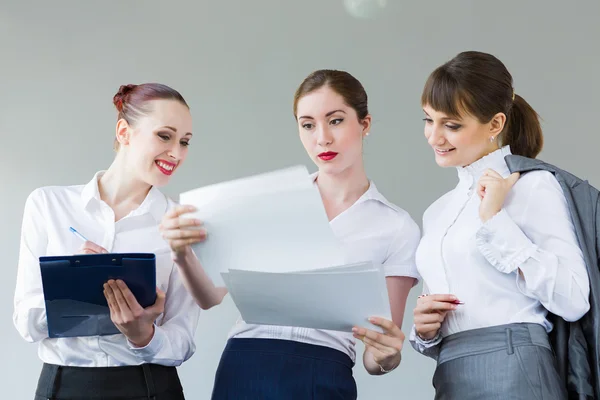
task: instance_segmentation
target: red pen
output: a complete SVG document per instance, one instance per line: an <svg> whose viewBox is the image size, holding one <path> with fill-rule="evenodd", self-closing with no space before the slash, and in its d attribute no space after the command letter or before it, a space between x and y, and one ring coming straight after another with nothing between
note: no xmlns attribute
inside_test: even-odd
<svg viewBox="0 0 600 400"><path fill-rule="evenodd" d="M465 304L465 303L458 300L453 301L452 303L457 305L461 305Z"/></svg>

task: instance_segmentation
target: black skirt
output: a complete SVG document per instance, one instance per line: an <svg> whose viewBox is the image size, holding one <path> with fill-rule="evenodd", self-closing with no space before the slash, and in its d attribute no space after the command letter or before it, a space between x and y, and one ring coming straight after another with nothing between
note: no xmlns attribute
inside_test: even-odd
<svg viewBox="0 0 600 400"><path fill-rule="evenodd" d="M105 400L118 399L140 400L144 399L161 400L180 400L184 399L182 387L175 367L168 367L155 364L145 364L138 366L110 367L70 367L48 364L44 364L38 383L35 400L48 400L101 399Z"/></svg>

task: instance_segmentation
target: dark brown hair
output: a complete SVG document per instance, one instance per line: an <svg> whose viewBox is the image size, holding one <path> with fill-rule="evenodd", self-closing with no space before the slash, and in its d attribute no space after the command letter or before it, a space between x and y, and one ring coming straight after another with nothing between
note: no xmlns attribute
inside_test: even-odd
<svg viewBox="0 0 600 400"><path fill-rule="evenodd" d="M506 124L498 138L500 145L509 145L512 153L532 158L536 157L542 149L543 143L543 136L538 114L522 97L514 93L512 76L501 61L492 55L485 53L473 51L468 51L461 53L432 72L425 85L421 99L421 105L428 105L437 111L442 112L454 118L458 118L464 113L472 115L482 123L488 123L497 113L502 112L507 116Z"/></svg>
<svg viewBox="0 0 600 400"><path fill-rule="evenodd" d="M129 125L134 125L141 116L150 113L152 110L148 103L153 100L173 100L179 102L188 108L189 107L182 95L177 91L165 85L157 83L145 83L137 85L133 84L121 85L118 91L113 98L113 103L118 112L117 116L117 120L124 119ZM119 144L115 138L115 150L118 150Z"/></svg>
<svg viewBox="0 0 600 400"><path fill-rule="evenodd" d="M293 108L294 116L297 117L297 106L300 99L304 96L325 86L329 87L343 98L346 104L355 110L360 121L368 115L368 100L366 91L360 82L348 72L335 70L322 69L312 72L309 76L305 78L296 91L294 97Z"/></svg>

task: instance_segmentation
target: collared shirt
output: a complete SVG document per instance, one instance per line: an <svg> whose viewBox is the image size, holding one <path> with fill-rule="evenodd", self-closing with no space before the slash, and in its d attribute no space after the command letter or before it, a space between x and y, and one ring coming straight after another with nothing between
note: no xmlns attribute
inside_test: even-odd
<svg viewBox="0 0 600 400"><path fill-rule="evenodd" d="M549 311L569 321L576 321L589 310L589 280L581 249L578 244L567 203L561 188L555 177L548 171L535 171L522 175L509 193L500 212L484 224L479 217L480 199L476 192L478 181L486 169L493 169L505 178L511 174L503 158L511 152L507 145L467 167L458 168L459 182L455 189L444 195L429 207L423 216L423 237L418 248L416 257L418 270L422 277L426 293L453 294L466 304L448 313L436 340L425 342L412 332L411 341L417 350L425 353L444 337L461 331L499 325L524 322L541 324L549 332L553 327L546 317Z"/></svg>
<svg viewBox="0 0 600 400"><path fill-rule="evenodd" d="M330 221L330 225L335 235L343 246L346 264L371 261L376 265L383 265L386 276L402 276L420 279L415 266L414 255L420 236L420 229L407 212L389 202L377 189L374 183L370 182L369 188L353 205ZM231 332L229 337L240 338L265 338L290 340L334 348L347 354L354 362L356 358L355 341L351 333L295 327L257 325L247 324L240 319ZM314 181L317 175L312 176Z"/></svg>
<svg viewBox="0 0 600 400"><path fill-rule="evenodd" d="M195 350L194 337L200 310L184 286L177 267L172 260L169 246L158 231L158 226L165 212L176 204L156 188L152 188L141 205L127 216L116 222L113 210L100 199L98 187L99 171L87 185L39 188L31 193L26 202L23 219L13 319L16 327L23 338L30 342L39 342L38 354L43 362L67 366L98 367L136 365L147 363L176 366L191 357ZM77 253L83 242L69 231L71 226L89 239L113 253L137 252L154 253L156 257L156 285L166 293L165 311L156 321L155 333L150 343L142 348L135 348L122 334L88 337L48 338L46 315L39 263L39 256L69 255Z"/></svg>

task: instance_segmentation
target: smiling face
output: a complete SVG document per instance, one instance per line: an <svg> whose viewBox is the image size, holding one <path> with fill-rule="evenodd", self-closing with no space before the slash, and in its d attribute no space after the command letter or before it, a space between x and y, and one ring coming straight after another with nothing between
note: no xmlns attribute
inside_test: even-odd
<svg viewBox="0 0 600 400"><path fill-rule="evenodd" d="M489 123L482 123L477 119L467 114L456 117L452 117L442 112L437 111L427 104L423 107L425 124L424 133L427 140L434 151L437 164L442 167L460 167L469 165L488 154L498 149L497 136L502 130L506 118L503 113L498 113Z"/></svg>
<svg viewBox="0 0 600 400"><path fill-rule="evenodd" d="M120 119L117 124L117 139L119 143L119 151L122 155L129 170L142 181L152 186L163 186L168 183L170 177L184 161L188 152L188 147L192 134L192 120L190 112L187 106L176 100L153 100L148 103L150 111L136 119L134 125L129 125L124 119Z"/></svg>
<svg viewBox="0 0 600 400"><path fill-rule="evenodd" d="M326 85L301 97L297 103L297 119L300 137L303 145L309 156L317 166L320 172L331 174L338 174L362 164L362 157L363 139L369 129L371 119L370 114L360 121L355 109L346 104L343 97Z"/></svg>

